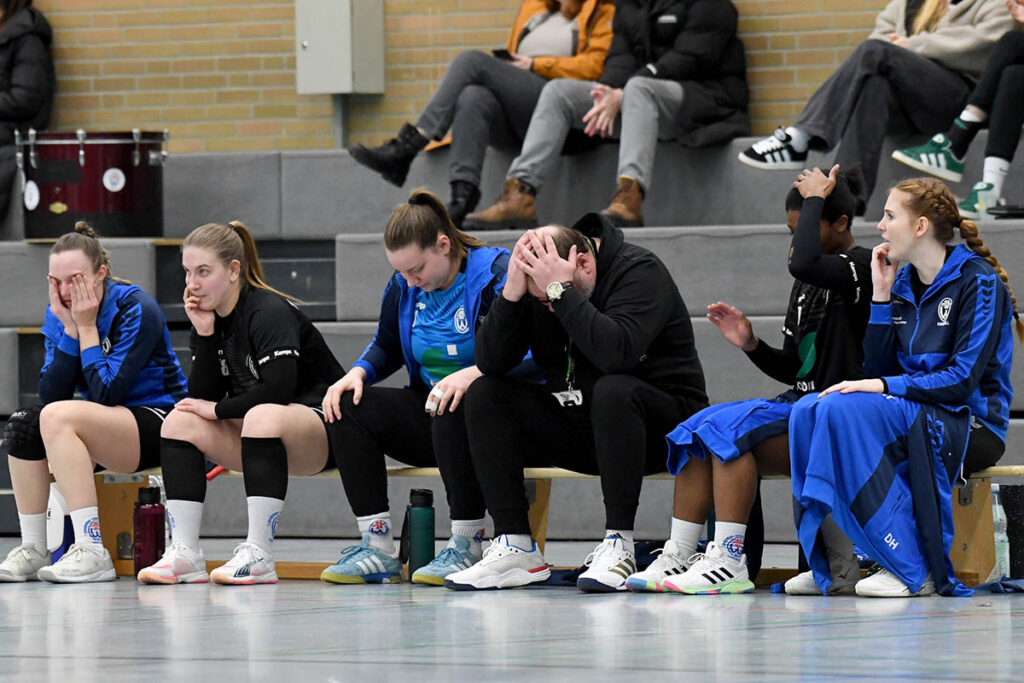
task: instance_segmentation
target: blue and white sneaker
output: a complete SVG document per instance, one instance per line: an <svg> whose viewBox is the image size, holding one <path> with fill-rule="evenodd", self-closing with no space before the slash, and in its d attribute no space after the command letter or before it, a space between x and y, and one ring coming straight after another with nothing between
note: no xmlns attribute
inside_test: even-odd
<svg viewBox="0 0 1024 683"><path fill-rule="evenodd" d="M278 583L276 567L272 554L263 550L253 543L242 542L234 550L232 558L224 564L210 572L210 581L217 584L228 585L248 585Z"/></svg>
<svg viewBox="0 0 1024 683"><path fill-rule="evenodd" d="M434 560L414 572L411 578L412 583L443 586L445 578L453 573L467 569L477 563L481 558L476 556L470 551L471 539L459 536L453 536L450 540L447 547L442 550Z"/></svg>
<svg viewBox="0 0 1024 683"><path fill-rule="evenodd" d="M634 553L631 547L627 548L625 540L617 533L605 538L586 559L584 564L589 568L577 578L577 587L584 592L606 592L623 591L627 589L626 579L636 572L636 566Z"/></svg>
<svg viewBox="0 0 1024 683"><path fill-rule="evenodd" d="M681 552L677 543L670 538L659 552L658 556L647 569L631 574L626 580L626 586L630 591L639 592L664 592L663 581L668 578L682 574L688 570L690 565L688 557Z"/></svg>
<svg viewBox="0 0 1024 683"><path fill-rule="evenodd" d="M323 582L342 584L355 584L376 583L381 584L402 583L402 565L397 557L392 557L370 546L370 535L364 535L360 544L347 547L342 550L338 561L324 570L320 577Z"/></svg>

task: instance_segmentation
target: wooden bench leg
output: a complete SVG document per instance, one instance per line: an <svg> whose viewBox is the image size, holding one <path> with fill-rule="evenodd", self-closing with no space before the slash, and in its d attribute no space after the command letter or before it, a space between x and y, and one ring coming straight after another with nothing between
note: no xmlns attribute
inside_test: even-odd
<svg viewBox="0 0 1024 683"><path fill-rule="evenodd" d="M966 486L962 489L954 489L953 498L954 538L950 555L958 578L967 585L975 585L986 581L995 565L994 533L992 511L991 478L968 479Z"/></svg>
<svg viewBox="0 0 1024 683"><path fill-rule="evenodd" d="M108 551L114 563L116 573L120 576L134 576L133 545L133 518L134 504L138 499L138 490L148 485L148 477L140 474L120 474L96 473L95 478L100 525L105 547Z"/></svg>
<svg viewBox="0 0 1024 683"><path fill-rule="evenodd" d="M548 521L550 497L552 483L551 479L526 480L528 501L530 501L529 518L531 533L538 546L539 550L543 553L546 540L546 530Z"/></svg>

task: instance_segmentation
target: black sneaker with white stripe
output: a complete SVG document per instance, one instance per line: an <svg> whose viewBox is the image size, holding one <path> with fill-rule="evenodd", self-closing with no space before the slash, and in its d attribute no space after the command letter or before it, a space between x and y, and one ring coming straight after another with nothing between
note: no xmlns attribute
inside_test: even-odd
<svg viewBox="0 0 1024 683"><path fill-rule="evenodd" d="M804 169L808 155L807 151L797 151L793 146L791 137L781 125L772 135L756 143L738 155L738 160L749 166L765 170L799 170Z"/></svg>
<svg viewBox="0 0 1024 683"><path fill-rule="evenodd" d="M754 585L749 579L745 555L741 555L738 560L724 549L711 542L703 556L696 556L689 569L681 575L664 579L663 584L664 590L693 595L748 593L754 591Z"/></svg>

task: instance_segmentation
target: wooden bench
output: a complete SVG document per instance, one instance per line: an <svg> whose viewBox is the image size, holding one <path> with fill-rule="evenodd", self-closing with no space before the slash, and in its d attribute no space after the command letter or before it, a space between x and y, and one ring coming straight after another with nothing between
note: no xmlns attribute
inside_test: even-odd
<svg viewBox="0 0 1024 683"><path fill-rule="evenodd" d="M994 478L1024 478L1024 466L996 466L974 473L965 487L956 490L953 509L955 532L951 556L958 577L967 585L974 585L987 580L995 564L994 534L990 485ZM140 487L148 485L149 474L160 475L159 468L130 475L96 473L99 508L105 543L113 558L118 558L119 545L122 557L130 548L133 503ZM596 477L559 468L524 468L524 474L530 506L529 517L532 533L542 552L545 547L552 482L556 479L575 479ZM283 562L277 562L277 574L283 579L318 579L327 562ZM439 469L426 467L388 467L388 477L440 477ZM763 567L758 577L758 585L767 585L788 579L796 573L796 569ZM133 574L133 562L129 559L114 559L118 575L129 576ZM673 477L667 473L648 475L648 479L667 480ZM208 569L223 565L223 560L208 560ZM315 476L337 476L333 469ZM224 476L242 476L238 473L224 471Z"/></svg>

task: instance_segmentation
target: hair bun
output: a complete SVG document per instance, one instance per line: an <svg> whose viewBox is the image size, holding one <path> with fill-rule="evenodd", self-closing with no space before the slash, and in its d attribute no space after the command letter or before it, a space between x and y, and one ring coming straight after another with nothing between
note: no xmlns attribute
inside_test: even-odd
<svg viewBox="0 0 1024 683"><path fill-rule="evenodd" d="M98 235L88 223L84 221L77 221L74 226L74 232L82 234L95 239L98 239Z"/></svg>

